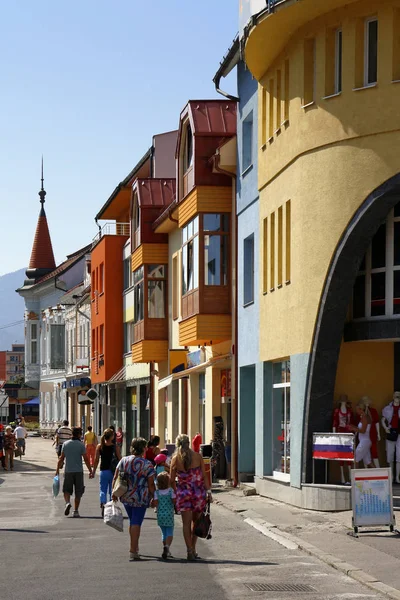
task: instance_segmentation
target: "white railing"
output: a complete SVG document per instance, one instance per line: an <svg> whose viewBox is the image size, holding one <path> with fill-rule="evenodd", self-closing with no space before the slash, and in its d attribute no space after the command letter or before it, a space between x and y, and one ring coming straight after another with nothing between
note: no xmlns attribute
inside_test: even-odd
<svg viewBox="0 0 400 600"><path fill-rule="evenodd" d="M92 247L98 243L102 237L107 235L130 236L130 223L108 222L102 226L99 232L93 239L92 243Z"/></svg>

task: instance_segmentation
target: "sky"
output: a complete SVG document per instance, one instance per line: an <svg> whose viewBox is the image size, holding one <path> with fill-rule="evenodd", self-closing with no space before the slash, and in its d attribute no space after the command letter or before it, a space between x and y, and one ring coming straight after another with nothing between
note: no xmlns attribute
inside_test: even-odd
<svg viewBox="0 0 400 600"><path fill-rule="evenodd" d="M45 206L57 265L67 255L88 244L98 231L93 218L115 188L150 147L153 134L176 129L180 112L188 99L221 98L215 91L212 78L238 30L238 0L113 0L19 0L0 3L0 51L1 55L0 84L0 205L2 250L0 254L0 275L28 266L39 211L40 167L43 153L46 196ZM236 94L235 73L221 82L226 91Z"/></svg>

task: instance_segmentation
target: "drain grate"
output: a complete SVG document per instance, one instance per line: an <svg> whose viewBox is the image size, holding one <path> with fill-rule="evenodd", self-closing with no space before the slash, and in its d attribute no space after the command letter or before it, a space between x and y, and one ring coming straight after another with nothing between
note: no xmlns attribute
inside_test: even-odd
<svg viewBox="0 0 400 600"><path fill-rule="evenodd" d="M275 583L271 584L257 583L246 583L244 584L250 591L257 592L267 591L272 592L316 592L316 589L311 586L304 584L283 584Z"/></svg>

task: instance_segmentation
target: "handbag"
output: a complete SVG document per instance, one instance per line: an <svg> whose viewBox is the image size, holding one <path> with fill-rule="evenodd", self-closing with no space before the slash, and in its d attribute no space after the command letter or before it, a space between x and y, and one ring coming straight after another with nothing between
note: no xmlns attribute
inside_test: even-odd
<svg viewBox="0 0 400 600"><path fill-rule="evenodd" d="M121 508L114 502L112 501L105 504L104 511L104 523L120 532L123 532L123 516Z"/></svg>
<svg viewBox="0 0 400 600"><path fill-rule="evenodd" d="M212 538L212 524L210 516L210 501L208 500L205 508L196 521L194 525L194 533L197 537L208 540Z"/></svg>
<svg viewBox="0 0 400 600"><path fill-rule="evenodd" d="M127 476L123 473L119 472L115 481L114 485L112 489L112 495L113 495L119 498L124 495L127 491L128 489L128 485L126 477Z"/></svg>
<svg viewBox="0 0 400 600"><path fill-rule="evenodd" d="M397 429L392 428L391 427L389 431L386 435L386 439L389 441L396 442L398 438L398 433Z"/></svg>

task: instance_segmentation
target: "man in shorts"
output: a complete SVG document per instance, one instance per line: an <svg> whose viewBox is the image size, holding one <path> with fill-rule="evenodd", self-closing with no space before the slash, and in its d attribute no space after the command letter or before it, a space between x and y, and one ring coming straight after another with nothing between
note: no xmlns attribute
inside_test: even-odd
<svg viewBox="0 0 400 600"><path fill-rule="evenodd" d="M26 443L25 441L28 435L26 429L20 424L18 424L14 431L14 433L16 440L16 444L19 451L23 455L25 455L25 451Z"/></svg>
<svg viewBox="0 0 400 600"><path fill-rule="evenodd" d="M84 444L80 441L82 436L82 429L79 427L73 427L72 432L72 439L66 441L63 445L61 454L57 466L56 475L59 475L59 471L63 466L65 460L65 465L63 491L65 502L65 516L69 515L71 508L71 504L70 500L73 493L75 494L73 517L79 517L79 507L82 496L84 492L84 481L82 457L89 471L89 477L92 478L93 474L86 452Z"/></svg>
<svg viewBox="0 0 400 600"><path fill-rule="evenodd" d="M72 435L72 431L69 425L69 420L64 420L62 426L58 429L56 433L55 440L56 449L58 457L61 457L62 447L64 442L71 439Z"/></svg>

